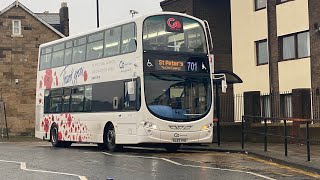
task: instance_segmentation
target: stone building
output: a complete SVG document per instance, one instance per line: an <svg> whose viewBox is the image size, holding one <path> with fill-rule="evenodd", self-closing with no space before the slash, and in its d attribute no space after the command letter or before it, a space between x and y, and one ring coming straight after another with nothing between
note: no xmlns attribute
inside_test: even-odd
<svg viewBox="0 0 320 180"><path fill-rule="evenodd" d="M35 14L18 1L16 1L0 12L0 91L1 99L5 102L5 106L9 133L13 135L34 135L35 113L35 97L38 51L40 44L55 40L69 35L69 27L68 8L65 3L63 3L59 13L53 14L47 12ZM3 127L4 123L4 112L2 107L1 110L0 127Z"/></svg>

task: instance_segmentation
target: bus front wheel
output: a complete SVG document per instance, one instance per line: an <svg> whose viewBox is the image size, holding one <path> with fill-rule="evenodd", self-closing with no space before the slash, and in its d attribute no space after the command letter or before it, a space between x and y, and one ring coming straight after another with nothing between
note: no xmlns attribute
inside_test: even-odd
<svg viewBox="0 0 320 180"><path fill-rule="evenodd" d="M58 126L55 124L53 124L51 130L51 134L50 132L51 136L50 139L52 146L57 147L70 147L72 144L72 142L66 141L60 141L58 137L59 137L58 134Z"/></svg>
<svg viewBox="0 0 320 180"><path fill-rule="evenodd" d="M167 152L171 153L175 152L180 148L181 144L164 144L163 146L167 151Z"/></svg>
<svg viewBox="0 0 320 180"><path fill-rule="evenodd" d="M105 138L104 142L105 142L107 146L109 151L114 152L121 151L123 147L122 145L119 145L115 143L116 141L116 135L114 126L111 124L107 129L107 131L105 133Z"/></svg>

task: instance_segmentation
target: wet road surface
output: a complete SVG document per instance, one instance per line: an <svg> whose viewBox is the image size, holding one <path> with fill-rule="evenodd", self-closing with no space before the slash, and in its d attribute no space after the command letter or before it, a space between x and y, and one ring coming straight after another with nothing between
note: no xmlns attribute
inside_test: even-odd
<svg viewBox="0 0 320 180"><path fill-rule="evenodd" d="M316 174L297 169L291 168L243 154L212 152L182 151L175 153L168 153L162 149L152 148L126 148L125 152L115 153L103 152L98 149L96 145L80 145L76 144L71 147L66 149L54 148L47 142L21 142L19 143L0 143L0 179L24 179L28 180L39 179L59 179L104 180L111 177L115 180L128 180L171 179L184 180L188 179L192 180L197 179L241 179L245 180L250 179L318 179L320 176Z"/></svg>

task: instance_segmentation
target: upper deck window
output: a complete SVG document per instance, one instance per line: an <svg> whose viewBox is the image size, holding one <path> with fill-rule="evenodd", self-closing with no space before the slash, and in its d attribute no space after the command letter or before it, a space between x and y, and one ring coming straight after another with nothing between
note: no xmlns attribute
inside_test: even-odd
<svg viewBox="0 0 320 180"><path fill-rule="evenodd" d="M158 16L153 16L145 20L144 24L143 33L143 38L144 50L172 51L176 52L199 53L207 53L206 43L203 26L197 21L192 19L178 16L174 16L168 15L164 16L160 15Z"/></svg>
<svg viewBox="0 0 320 180"><path fill-rule="evenodd" d="M105 57L109 56L113 56L119 54L120 54L120 50L121 32L121 27L117 27L110 29L106 30L105 35L105 46L104 55Z"/></svg>
<svg viewBox="0 0 320 180"><path fill-rule="evenodd" d="M60 42L56 44L43 47L40 50L41 54L40 65L40 70L64 66L83 62L88 61L102 59L100 58L115 56L135 52L137 48L137 42L136 23L128 23L120 26L115 27L104 30L105 31L94 32L90 34Z"/></svg>
<svg viewBox="0 0 320 180"><path fill-rule="evenodd" d="M99 32L101 33L94 34L89 36L88 38L87 53L87 58L85 59L89 60L101 58L103 55L103 32Z"/></svg>
<svg viewBox="0 0 320 180"><path fill-rule="evenodd" d="M80 38L73 41L73 46L74 44L73 51L73 59L72 57L73 63L76 63L85 61L86 57L86 37L82 37L84 38Z"/></svg>
<svg viewBox="0 0 320 180"><path fill-rule="evenodd" d="M58 67L63 65L64 61L64 49L65 49L64 45L66 44L62 43L54 46L53 47L53 52L54 50L52 57L52 67Z"/></svg>
<svg viewBox="0 0 320 180"><path fill-rule="evenodd" d="M122 42L121 53L125 53L134 52L136 49L137 45L136 45L135 28L135 24L131 23L131 24L124 25L122 28Z"/></svg>
<svg viewBox="0 0 320 180"><path fill-rule="evenodd" d="M52 50L52 47L46 47L48 48L43 48L41 51L40 67L40 70L46 69L51 67Z"/></svg>

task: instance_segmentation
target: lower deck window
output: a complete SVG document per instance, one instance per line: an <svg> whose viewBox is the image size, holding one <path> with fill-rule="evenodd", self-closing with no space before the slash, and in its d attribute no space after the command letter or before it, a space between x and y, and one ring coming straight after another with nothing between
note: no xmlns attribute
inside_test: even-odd
<svg viewBox="0 0 320 180"><path fill-rule="evenodd" d="M132 80L125 80L123 81L119 81L99 83L90 85L73 87L61 88L49 90L46 90L45 95L45 113L78 112L96 112L119 111L134 110L138 110L140 106L140 81L135 80L136 93L133 95L128 93L127 82ZM114 101L118 101L115 103Z"/></svg>

